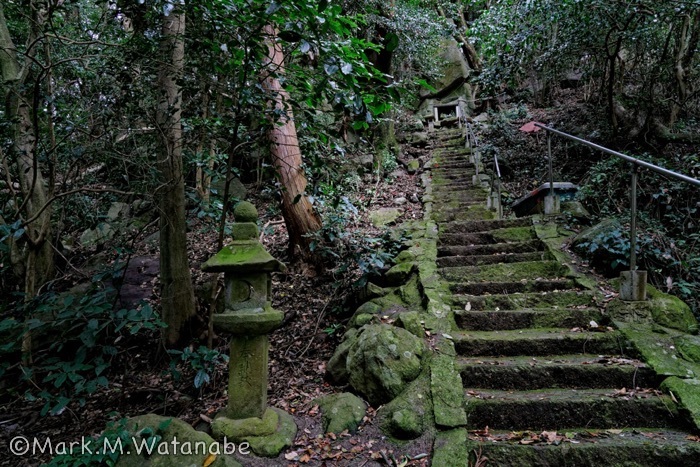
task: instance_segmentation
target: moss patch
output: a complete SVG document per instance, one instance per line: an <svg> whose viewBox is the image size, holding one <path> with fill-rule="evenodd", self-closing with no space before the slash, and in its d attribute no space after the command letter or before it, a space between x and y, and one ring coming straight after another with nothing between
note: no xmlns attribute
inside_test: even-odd
<svg viewBox="0 0 700 467"><path fill-rule="evenodd" d="M677 297L663 293L651 286L647 285L647 293L651 307L652 316L655 322L663 326L694 334L698 333L698 323L692 313L690 307Z"/></svg>
<svg viewBox="0 0 700 467"><path fill-rule="evenodd" d="M700 378L700 364L695 363L685 360L676 347L675 339L684 334L675 330L654 325L637 324L616 322L616 326L633 345L642 356L643 360L659 374L666 376L678 376L684 378Z"/></svg>
<svg viewBox="0 0 700 467"><path fill-rule="evenodd" d="M379 410L378 415L380 426L388 435L399 440L414 439L420 436L426 431L434 429L433 406L430 394L430 378L428 367L398 396Z"/></svg>
<svg viewBox="0 0 700 467"><path fill-rule="evenodd" d="M522 242L530 240L536 237L535 231L530 227L517 227L498 229L491 231L490 233L497 242Z"/></svg>
<svg viewBox="0 0 700 467"><path fill-rule="evenodd" d="M681 379L677 377L669 377L661 385L662 390L668 391L673 394L675 398L679 403L682 411L687 415L694 425L696 429L700 429L700 380L696 379Z"/></svg>
<svg viewBox="0 0 700 467"><path fill-rule="evenodd" d="M436 466L453 467L465 467L468 461L467 434L466 429L455 429L438 433L434 443L433 450L432 465Z"/></svg>

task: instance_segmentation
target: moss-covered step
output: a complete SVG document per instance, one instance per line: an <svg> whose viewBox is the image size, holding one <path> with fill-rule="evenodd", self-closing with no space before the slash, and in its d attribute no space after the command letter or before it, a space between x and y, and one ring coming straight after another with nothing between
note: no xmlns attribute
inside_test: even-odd
<svg viewBox="0 0 700 467"><path fill-rule="evenodd" d="M452 281L473 282L493 281L492 282L502 281L505 282L541 279L550 279L566 277L569 273L569 268L561 264L557 261L533 261L529 262L509 263L501 263L478 266L452 267L438 269L440 273L446 280Z"/></svg>
<svg viewBox="0 0 700 467"><path fill-rule="evenodd" d="M530 240L537 239L534 228L526 226L524 227L516 227L500 229L484 232L460 233L441 233L439 237L439 241L441 245L462 245L485 244L517 242L525 242Z"/></svg>
<svg viewBox="0 0 700 467"><path fill-rule="evenodd" d="M437 267L443 267L476 266L481 265L503 263L509 263L529 261L541 261L554 259L548 251L541 251L537 252L515 253L509 253L490 255L451 256L437 258Z"/></svg>
<svg viewBox="0 0 700 467"><path fill-rule="evenodd" d="M522 242L504 243L498 243L478 245L464 245L460 246L454 245L444 245L438 247L438 257L449 256L463 256L486 255L494 255L510 253L520 253L546 251L546 245L540 240L534 239Z"/></svg>
<svg viewBox="0 0 700 467"><path fill-rule="evenodd" d="M502 357L459 357L455 365L461 373L464 386L474 388L512 390L532 390L548 388L622 388L657 387L660 381L655 372L639 360L614 356L603 356L595 354L574 354L536 357L528 356Z"/></svg>
<svg viewBox="0 0 700 467"><path fill-rule="evenodd" d="M438 173L448 173L452 170L457 171L468 169L475 170L475 166L470 160L470 155L461 151L452 153L447 157L435 158L429 166L432 174Z"/></svg>
<svg viewBox="0 0 700 467"><path fill-rule="evenodd" d="M431 183L436 193L448 193L452 192L456 193L460 191L469 189L476 190L476 188L471 186L472 177L476 172L472 169L470 170L450 171L444 174L440 174L435 172L431 172Z"/></svg>
<svg viewBox="0 0 700 467"><path fill-rule="evenodd" d="M468 303L472 310L515 310L523 308L534 309L543 309L548 308L567 309L585 306L595 306L597 297L592 292L585 290L568 290L555 292L497 294L484 296L466 295L456 295L451 298L453 305L463 309Z"/></svg>
<svg viewBox="0 0 700 467"><path fill-rule="evenodd" d="M476 465L477 457L489 459L487 464L502 467L547 466L586 467L595 466L618 467L656 467L664 465L678 467L696 467L700 458L700 443L687 441L688 433L672 430L635 429L607 430L580 429L554 433L521 433L491 431L485 436L471 435L467 443L469 454L469 465ZM554 436L554 441L550 440L548 436Z"/></svg>
<svg viewBox="0 0 700 467"><path fill-rule="evenodd" d="M435 140L433 144L433 148L444 148L453 147L464 146L466 140L461 136L452 137L446 136L448 137L443 137Z"/></svg>
<svg viewBox="0 0 700 467"><path fill-rule="evenodd" d="M430 217L437 222L447 222L457 220L486 219L490 219L494 218L496 214L485 207L485 203L481 203L464 209L443 211L444 212L434 212Z"/></svg>
<svg viewBox="0 0 700 467"><path fill-rule="evenodd" d="M616 331L600 332L574 331L569 329L557 328L538 328L533 329L494 331L460 331L452 334L457 352L465 356L508 356L529 355L533 356L554 355L561 355L577 353L618 354L627 345ZM630 356L637 356L631 352Z"/></svg>
<svg viewBox="0 0 700 467"><path fill-rule="evenodd" d="M448 281L449 288L452 293L473 295L496 294L532 293L533 292L549 292L576 288L576 281L568 279L542 279L530 281L522 279L518 281L498 281L476 282L466 282L452 280Z"/></svg>
<svg viewBox="0 0 700 467"><path fill-rule="evenodd" d="M461 329L479 331L509 330L542 327L555 327L571 329L575 327L588 327L592 320L599 325L605 324L607 319L599 309L587 307L570 309L561 308L553 309L484 310L457 310L454 317L457 324Z"/></svg>
<svg viewBox="0 0 700 467"><path fill-rule="evenodd" d="M686 428L687 422L679 413L673 400L652 390L639 390L632 394L628 391L624 395L621 388L600 388L596 389L550 389L527 391L475 390L465 389L465 403L468 420L468 428L479 429L486 427L499 430L512 430L559 431L572 427L585 426L592 429L601 428L609 429L633 427L660 428Z"/></svg>
<svg viewBox="0 0 700 467"><path fill-rule="evenodd" d="M436 203L436 207L446 206L447 207L458 207L458 202L467 202L475 200L483 200L486 193L480 189L459 189L454 191L438 191L433 193L432 200Z"/></svg>
<svg viewBox="0 0 700 467"><path fill-rule="evenodd" d="M482 221L454 222L445 224L440 226L441 233L461 233L482 232L515 227L528 227L532 225L532 220L526 216L522 218L492 220Z"/></svg>

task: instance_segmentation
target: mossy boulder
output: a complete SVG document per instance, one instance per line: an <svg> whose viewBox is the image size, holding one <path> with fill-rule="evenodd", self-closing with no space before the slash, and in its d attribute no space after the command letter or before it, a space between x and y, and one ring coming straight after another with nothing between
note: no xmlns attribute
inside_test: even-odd
<svg viewBox="0 0 700 467"><path fill-rule="evenodd" d="M316 400L322 412L322 421L324 432L329 433L341 433L346 430L350 433L356 432L366 413L367 405L358 397L351 393L340 393L322 397Z"/></svg>
<svg viewBox="0 0 700 467"><path fill-rule="evenodd" d="M370 220L375 227L380 228L388 225L393 223L397 220L400 215L400 211L396 208L378 208L380 209L370 212Z"/></svg>
<svg viewBox="0 0 700 467"><path fill-rule="evenodd" d="M660 389L672 393L680 405L681 411L685 413L698 430L700 430L700 380L696 379L683 379L676 377L671 377L664 380Z"/></svg>
<svg viewBox="0 0 700 467"><path fill-rule="evenodd" d="M688 361L695 363L700 364L700 337L689 335L684 335L678 336L674 339L675 346L683 358Z"/></svg>
<svg viewBox="0 0 700 467"><path fill-rule="evenodd" d="M698 333L698 323L693 314L689 306L677 297L663 293L652 287L647 285L647 293L651 307L652 317L656 323L669 328L676 329L693 334Z"/></svg>
<svg viewBox="0 0 700 467"><path fill-rule="evenodd" d="M143 446L139 454L136 449L130 449L127 454L121 455L116 463L116 467L187 467L204 465L205 460L213 453L215 457L212 467L239 467L239 463L223 454L223 448L211 437L205 433L196 430L184 421L174 418L161 416L153 414L148 414L129 419L126 426L133 440ZM150 456L145 448L147 446L154 446ZM150 438L158 436L152 442Z"/></svg>
<svg viewBox="0 0 700 467"><path fill-rule="evenodd" d="M429 371L426 369L397 397L381 408L378 414L380 426L385 433L394 438L404 440L417 438L430 429L434 429L433 406L431 395Z"/></svg>
<svg viewBox="0 0 700 467"><path fill-rule="evenodd" d="M406 165L407 171L410 174L414 174L419 170L420 166L420 161L417 159L410 159Z"/></svg>
<svg viewBox="0 0 700 467"><path fill-rule="evenodd" d="M342 341L327 364L326 369L326 377L331 383L340 385L348 383L347 357L350 348L354 345L357 340L359 333L358 329L350 328L345 334Z"/></svg>
<svg viewBox="0 0 700 467"><path fill-rule="evenodd" d="M383 324L375 324L362 327L357 338L348 349L346 361L346 367L349 382L354 389L365 395L368 401L375 407L391 400L397 396L421 373L423 355L426 351L423 340L413 335L407 330Z"/></svg>
<svg viewBox="0 0 700 467"><path fill-rule="evenodd" d="M414 264L409 262L404 262L395 265L391 268L385 273L384 278L389 286L399 286L407 282L411 274L415 268Z"/></svg>

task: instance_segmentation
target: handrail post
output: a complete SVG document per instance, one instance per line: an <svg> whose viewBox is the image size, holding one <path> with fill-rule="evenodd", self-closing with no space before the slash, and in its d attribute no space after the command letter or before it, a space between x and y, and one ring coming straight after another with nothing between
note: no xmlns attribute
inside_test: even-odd
<svg viewBox="0 0 700 467"><path fill-rule="evenodd" d="M630 194L630 271L636 271L636 236L637 198L638 167L634 164L632 164Z"/></svg>
<svg viewBox="0 0 700 467"><path fill-rule="evenodd" d="M554 215L560 213L560 200L559 196L555 195L554 189L553 172L552 150L551 145L551 133L547 132L548 158L549 182L549 195L544 198L544 215Z"/></svg>
<svg viewBox="0 0 700 467"><path fill-rule="evenodd" d="M632 162L630 194L630 270L622 272L620 278L620 299L627 301L642 301L646 299L646 291L647 271L637 270L637 259L636 250L637 240L636 236L637 228L637 189L639 166Z"/></svg>

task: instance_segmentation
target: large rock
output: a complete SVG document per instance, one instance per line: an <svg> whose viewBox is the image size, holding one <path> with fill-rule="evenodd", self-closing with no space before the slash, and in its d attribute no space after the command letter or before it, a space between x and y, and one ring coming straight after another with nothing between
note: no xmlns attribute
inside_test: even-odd
<svg viewBox="0 0 700 467"><path fill-rule="evenodd" d="M234 199L242 200L246 198L248 192L247 189L240 179L234 177L229 183L229 196ZM223 178L213 183L211 188L216 191L219 196L223 197L225 189L225 183Z"/></svg>
<svg viewBox="0 0 700 467"><path fill-rule="evenodd" d="M423 341L406 330L388 325L382 324L365 325L348 350L346 361L346 367L349 382L354 389L365 395L368 401L374 406L378 406L395 398L420 374L425 347Z"/></svg>
<svg viewBox="0 0 700 467"><path fill-rule="evenodd" d="M393 223L397 220L400 215L400 211L395 208L388 208L380 208L377 210L370 212L370 219L372 223L375 227L380 228L388 225Z"/></svg>
<svg viewBox="0 0 700 467"><path fill-rule="evenodd" d="M148 414L129 419L127 429L135 443L142 448L139 453L137 449L124 445L124 450L129 453L120 456L115 467L188 467L205 465L205 460L214 458L213 463L207 465L214 467L240 467L239 463L224 454L224 447L204 432L197 431L185 422L176 418L164 417L153 414ZM152 446L151 454L145 449Z"/></svg>
<svg viewBox="0 0 700 467"><path fill-rule="evenodd" d="M356 432L366 413L367 405L358 397L351 393L340 393L322 397L316 400L322 412L322 418L323 428L326 433L341 433L346 430L350 433Z"/></svg>

